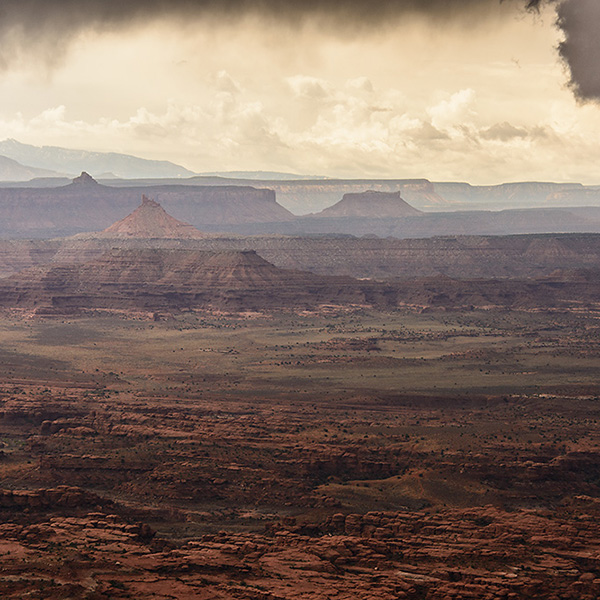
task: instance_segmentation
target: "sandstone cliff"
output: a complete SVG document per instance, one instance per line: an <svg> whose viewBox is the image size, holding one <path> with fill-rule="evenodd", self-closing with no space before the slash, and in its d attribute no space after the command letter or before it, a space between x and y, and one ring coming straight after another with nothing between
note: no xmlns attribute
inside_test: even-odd
<svg viewBox="0 0 600 600"><path fill-rule="evenodd" d="M232 251L212 252L188 250L144 249L121 250L113 249L86 263L60 264L29 269L0 280L0 306L6 308L42 309L51 312L66 313L89 309L134 310L138 311L206 309L233 310L314 309L324 304L351 306L368 305L384 309L398 307L457 309L500 306L519 309L550 309L577 306L595 306L600 295L600 277L597 269L556 271L547 277L525 280L470 279L462 281L442 275L396 282L362 281L346 277L316 275L311 273L278 268L251 251Z"/></svg>
<svg viewBox="0 0 600 600"><path fill-rule="evenodd" d="M229 225L258 222L286 221L294 216L276 202L274 191L245 187L227 187L164 185L141 187L110 187L99 184L85 173L68 185L55 188L0 188L0 237L49 237L104 229L136 208L142 193L159 201L170 214L201 229L218 230L227 230Z"/></svg>
<svg viewBox="0 0 600 600"><path fill-rule="evenodd" d="M11 240L0 241L0 277L5 277L27 268L52 263L86 262L115 247L126 249L152 248L202 250L216 252L227 250L254 250L262 257L280 268L304 270L323 275L342 275L360 278L388 279L436 276L442 274L459 279L487 278L506 279L525 279L547 276L557 269L567 270L596 268L600 261L600 234L564 234L560 235L482 236L454 236L425 239L392 239L337 237L330 236L309 238L274 236L253 237L207 236L197 239L78 236L61 240L43 241Z"/></svg>
<svg viewBox="0 0 600 600"><path fill-rule="evenodd" d="M188 250L159 250L155 249L121 250L116 249L107 252L98 258L82 264L63 264L29 269L0 281L0 305L7 307L42 307L67 312L93 308L137 310L211 308L238 310L280 308L313 307L323 303L357 304L366 303L365 295L353 279L341 277L325 277L304 272L283 270L269 263L252 251L207 252Z"/></svg>

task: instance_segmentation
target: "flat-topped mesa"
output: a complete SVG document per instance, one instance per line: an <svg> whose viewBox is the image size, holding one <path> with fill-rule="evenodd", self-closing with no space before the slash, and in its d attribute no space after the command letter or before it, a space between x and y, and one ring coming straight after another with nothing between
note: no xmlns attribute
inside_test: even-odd
<svg viewBox="0 0 600 600"><path fill-rule="evenodd" d="M368 190L360 193L346 193L339 202L315 215L319 217L356 217L379 218L401 218L420 215L423 213L409 204L401 197L400 191L392 192L383 192Z"/></svg>
<svg viewBox="0 0 600 600"><path fill-rule="evenodd" d="M100 232L96 237L107 238L155 238L188 239L206 237L200 231L190 224L176 219L167 213L158 202L142 194L142 202L132 213Z"/></svg>

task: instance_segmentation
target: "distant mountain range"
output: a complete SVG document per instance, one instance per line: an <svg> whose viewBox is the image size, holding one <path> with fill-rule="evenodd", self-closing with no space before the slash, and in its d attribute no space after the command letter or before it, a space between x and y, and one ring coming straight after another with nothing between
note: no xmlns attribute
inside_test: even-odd
<svg viewBox="0 0 600 600"><path fill-rule="evenodd" d="M75 150L51 146L44 146L40 147L21 143L13 139L6 139L0 143L0 156L17 162L14 173L18 175L18 168L25 169L30 169L34 171L30 178L39 177L74 175L86 170L94 177L111 178L176 178L192 176L196 174L181 166L168 161L148 160L125 154L116 153L92 152L81 150ZM10 172L6 177L0 170L0 180L9 181L23 181L23 175L13 178Z"/></svg>
<svg viewBox="0 0 600 600"><path fill-rule="evenodd" d="M0 155L0 181L24 182L39 177L56 177L61 175L54 171L34 167L26 166L8 157Z"/></svg>
<svg viewBox="0 0 600 600"><path fill-rule="evenodd" d="M138 206L142 194L156 200L176 219L192 225L205 233L225 232L242 235L342 235L414 238L454 235L498 235L540 233L600 233L600 207L557 207L524 209L422 212L406 202L399 193L368 191L360 193L348 193L331 208L308 216L296 216L279 203L273 190L237 185L196 185L169 183L133 186L102 185L85 172L68 184L58 187L0 187L0 237L53 237L100 230L125 217ZM413 194L435 199L431 183L412 185Z"/></svg>
<svg viewBox="0 0 600 600"><path fill-rule="evenodd" d="M199 175L173 162L143 159L131 155L119 153L92 152L83 150L76 150L53 146L36 146L22 143L12 138L0 142L0 182L24 182L39 178L71 178L83 171L90 173L95 178L105 180L164 178L184 178ZM303 175L285 172L265 171L220 171L204 173L200 176L218 179L246 180L251 181L324 180L328 177ZM48 180L48 185L52 186L54 182Z"/></svg>
<svg viewBox="0 0 600 600"><path fill-rule="evenodd" d="M204 231L227 231L236 225L241 227L254 222L267 223L274 222L278 223L293 219L294 215L278 204L273 191L245 186L186 186L174 184L137 187L121 187L101 185L85 172L68 184L57 187L0 187L0 237L51 237L100 230L125 217L138 206L142 194L158 201L177 219L193 225Z"/></svg>
<svg viewBox="0 0 600 600"><path fill-rule="evenodd" d="M330 179L326 176L306 175L302 175L295 173L268 171L221 171L219 172L205 172L201 174L204 177L214 177L234 179L242 179L258 181L286 181L293 180L297 181L304 180L325 180Z"/></svg>
<svg viewBox="0 0 600 600"><path fill-rule="evenodd" d="M600 186L585 186L579 183L522 182L484 186L477 186L462 182L433 182L426 179L282 179L261 179L222 177L201 175L193 177L173 180L148 179L133 181L117 181L100 178L102 184L113 186L163 185L170 182L182 185L223 186L250 186L274 190L279 203L296 215L306 215L320 212L338 202L346 194L358 194L370 191L389 193L400 192L403 199L418 210L435 211L496 210L530 208L600 206Z"/></svg>
<svg viewBox="0 0 600 600"><path fill-rule="evenodd" d="M341 207L348 208L348 202L333 209L345 194L362 194L368 191L389 194L398 194L417 211L438 212L484 210L496 211L509 209L595 207L600 206L600 186L585 186L579 183L521 182L492 185L473 185L463 182L433 182L427 179L334 179L321 176L308 176L292 173L268 171L234 171L197 174L179 165L166 161L149 160L125 154L94 152L49 146L39 147L8 139L0 142L0 188L13 187L53 188L68 185L73 177L85 170L105 186L122 188L131 187L143 188L167 185L214 187L227 186L265 188L273 191L279 204L295 215L331 217L351 216L358 217L357 207L344 216L340 212ZM378 203L381 210L378 218L390 217L380 197ZM389 202L395 217L397 202ZM376 206L370 205L370 217L374 216Z"/></svg>

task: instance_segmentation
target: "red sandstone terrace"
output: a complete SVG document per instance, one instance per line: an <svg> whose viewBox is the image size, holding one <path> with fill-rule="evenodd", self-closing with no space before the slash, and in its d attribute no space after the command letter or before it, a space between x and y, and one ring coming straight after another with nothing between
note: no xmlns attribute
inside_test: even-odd
<svg viewBox="0 0 600 600"><path fill-rule="evenodd" d="M546 424L528 400L404 398L386 404L376 400L322 402L318 409L293 399L285 403L203 400L116 394L108 389L11 387L2 389L1 431L5 442L0 500L0 590L5 598L107 599L146 596L163 600L171 598L328 598L438 599L453 598L595 599L600 591L600 502L597 497L598 455L581 436L579 451L524 441L526 433L536 429L540 439L551 437L561 425ZM458 426L484 428L491 414L502 421L518 416L523 425L493 450L490 445L477 453L418 446L434 431L436 419L449 431ZM393 510L354 510L366 500L359 490L370 491L370 505L382 504L382 490L395 478L408 486ZM587 402L567 412L571 440L581 434ZM398 418L402 428L394 434L386 425ZM11 447L15 434L26 440L25 447ZM487 496L476 499L470 491L487 487ZM349 489L358 494L350 504ZM597 405L589 415L598 418Z"/></svg>
<svg viewBox="0 0 600 600"><path fill-rule="evenodd" d="M48 600L114 600L145 597L156 600L322 600L326 598L386 600L596 600L600 594L600 417L598 236L460 237L414 241L368 239L211 236L168 214L159 203L144 196L141 206L103 231L67 239L5 243L0 294L0 597ZM372 198L397 210L400 196ZM84 178L73 185L88 188L98 184Z"/></svg>

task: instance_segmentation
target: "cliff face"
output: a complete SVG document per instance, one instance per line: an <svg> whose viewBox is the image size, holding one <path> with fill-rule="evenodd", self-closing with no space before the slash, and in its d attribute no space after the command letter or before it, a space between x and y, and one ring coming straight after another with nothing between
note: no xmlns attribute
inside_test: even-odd
<svg viewBox="0 0 600 600"><path fill-rule="evenodd" d="M0 305L5 307L40 308L69 312L84 309L110 309L139 310L207 308L229 309L233 310L310 307L325 303L365 303L365 296L353 280L341 277L325 277L303 272L283 270L269 263L252 251L209 252L186 250L140 249L136 250L112 250L89 262L81 264L62 264L30 269L0 281Z"/></svg>
<svg viewBox="0 0 600 600"><path fill-rule="evenodd" d="M138 311L208 309L228 310L315 309L324 304L351 306L368 305L386 309L399 306L462 309L466 307L563 308L595 305L600 294L600 279L598 269L560 270L544 278L498 280L489 278L462 280L453 279L443 274L399 282L361 281L347 277L327 276L278 268L251 251L233 251L213 252L190 250L138 249L134 250L112 250L84 264L60 264L26 270L0 281L0 308L40 309L61 314L91 309L126 310Z"/></svg>
<svg viewBox="0 0 600 600"><path fill-rule="evenodd" d="M526 279L549 275L557 268L564 269L595 268L600 262L600 234L584 235L544 235L493 237L467 236L406 240L391 239L330 237L316 238L250 238L226 241L218 239L209 242L212 249L217 249L226 243L241 248L253 248L266 259L282 268L306 270L321 274L336 274L362 278L387 279L407 279L415 277L430 277L442 274L456 279L485 278L513 279L517 278Z"/></svg>
<svg viewBox="0 0 600 600"><path fill-rule="evenodd" d="M187 182L208 185L251 185L275 190L279 202L295 214L302 215L318 212L335 204L347 193L362 193L368 190L390 193L399 192L408 203L420 210L433 211L456 210L495 210L552 207L600 206L600 186L584 186L578 183L568 184L545 182L521 182L483 186L477 186L462 182L432 182L425 179L405 180L378 180L374 179L354 180L304 180L280 181L210 178L190 178Z"/></svg>
<svg viewBox="0 0 600 600"><path fill-rule="evenodd" d="M597 206L600 202L600 187L591 187L587 188L577 187L562 189L554 191L547 196L547 202L552 205L573 206Z"/></svg>
<svg viewBox="0 0 600 600"><path fill-rule="evenodd" d="M142 193L150 196L162 204L167 211L177 219L185 221L200 229L205 228L227 230L228 225L238 225L244 223L282 221L290 219L294 216L276 202L274 191L245 187L206 187L173 185L123 188L102 186L88 176L82 176L69 185L56 188L0 188L0 235L15 237L50 237L88 231L96 231L106 228L135 209Z"/></svg>
<svg viewBox="0 0 600 600"><path fill-rule="evenodd" d="M391 180L357 179L278 180L232 179L201 176L182 181L184 185L204 185L221 186L225 185L238 186L253 186L275 190L277 201L296 215L303 215L320 211L335 204L347 193L362 193L369 190L387 193L399 192L410 204L422 209L440 209L451 207L450 203L436 192L432 183L425 179L397 179Z"/></svg>
<svg viewBox="0 0 600 600"><path fill-rule="evenodd" d="M370 216L330 216L326 219L319 215L311 215L277 223L248 222L242 225L230 224L229 231L245 235L283 234L300 236L305 235L340 234L358 236L372 236L404 238L423 238L439 236L470 235L503 235L549 233L600 233L600 207L578 208L556 208L515 209L499 211L482 211L430 212L412 216L397 217L389 216L376 217Z"/></svg>
<svg viewBox="0 0 600 600"><path fill-rule="evenodd" d="M176 238L99 237L85 236L62 240L44 241L30 241L22 240L0 241L0 277L5 277L27 268L52 263L70 263L91 261L114 247L125 249L148 249L152 248L201 250L214 252L254 250L263 258L280 268L308 271L322 275L341 275L362 278L387 279L437 276L441 274L460 279L478 278L525 279L550 275L555 269L594 269L600 262L600 234L569 234L565 235L531 235L498 237L462 236L412 240L340 237L299 238L295 237L237 237L207 236L196 239Z"/></svg>
<svg viewBox="0 0 600 600"><path fill-rule="evenodd" d="M522 182L485 186L474 186L467 183L455 182L433 183L436 192L450 203L461 209L476 209L489 208L495 210L510 208L526 208L550 206L580 206L597 205L600 201L600 188L594 187L585 187L578 183L568 184L545 182Z"/></svg>
<svg viewBox="0 0 600 600"><path fill-rule="evenodd" d="M416 180L344 180L269 182L268 187L275 190L279 202L294 213L300 215L323 210L339 201L346 194L359 194L369 190L384 193L399 193L408 203L421 209L438 210L451 207L451 203L437 193L432 183L423 179ZM268 182L261 182L266 186Z"/></svg>
<svg viewBox="0 0 600 600"><path fill-rule="evenodd" d="M187 184L110 186L101 185L85 174L65 186L50 188L0 187L0 237L47 238L105 229L135 209L142 194L152 197L173 217L206 232L226 232L247 235L308 235L321 234L376 235L381 237L416 238L456 235L500 235L542 233L600 232L600 207L553 208L552 191L558 189L555 184L515 184L476 189L466 184L438 184L454 191L457 199L479 194L486 190L495 208L510 196L524 202L519 194L533 192L547 195L546 208L421 213L417 208L443 207L445 200L435 192L434 185L425 180L372 182L366 181L341 181L271 182L273 190L237 185L216 185L198 186ZM298 192L306 210L320 193L328 196L327 204L336 204L316 215L296 217L275 200ZM585 198L593 205L595 190L564 187L558 198L570 197Z"/></svg>
<svg viewBox="0 0 600 600"><path fill-rule="evenodd" d="M25 269L45 264L51 262L56 254L60 246L60 242L23 240L0 240L0 279Z"/></svg>
<svg viewBox="0 0 600 600"><path fill-rule="evenodd" d="M402 197L410 204L418 209L429 211L458 210L495 210L551 207L596 206L600 205L600 186L585 186L577 183L521 182L482 186L478 186L463 182L432 182L425 179L405 180L378 180L374 179L354 180L303 180L281 181L211 178L199 177L182 182L188 184L217 185L248 185L272 189L276 192L278 201L295 214L302 215L318 212L339 202L344 194L364 192L370 190L386 193L400 192Z"/></svg>

